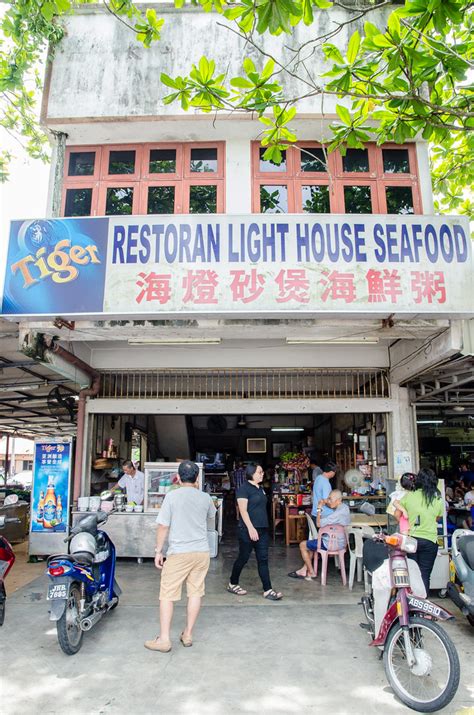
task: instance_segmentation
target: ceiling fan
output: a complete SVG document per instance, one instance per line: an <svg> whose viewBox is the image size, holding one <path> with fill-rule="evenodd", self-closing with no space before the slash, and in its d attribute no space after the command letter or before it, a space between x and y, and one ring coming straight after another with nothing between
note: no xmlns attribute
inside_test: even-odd
<svg viewBox="0 0 474 715"><path fill-rule="evenodd" d="M245 416L241 415L237 421L236 426L240 429L245 429L250 425L256 423L260 423L264 421L261 419L251 420L247 420Z"/></svg>

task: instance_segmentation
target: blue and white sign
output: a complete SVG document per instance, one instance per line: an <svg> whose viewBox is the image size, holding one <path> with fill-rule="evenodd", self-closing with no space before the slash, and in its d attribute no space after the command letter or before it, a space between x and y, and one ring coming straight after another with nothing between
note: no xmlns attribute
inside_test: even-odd
<svg viewBox="0 0 474 715"><path fill-rule="evenodd" d="M43 440L35 441L33 469L33 479L31 495L31 522L30 529L31 533L53 534L57 532L66 532L67 528L70 502L71 448L71 440Z"/></svg>
<svg viewBox="0 0 474 715"><path fill-rule="evenodd" d="M2 312L14 316L57 316L128 316L221 313L226 314L385 313L466 316L472 314L473 260L468 221L466 217L369 215L166 215L15 221L11 227Z"/></svg>

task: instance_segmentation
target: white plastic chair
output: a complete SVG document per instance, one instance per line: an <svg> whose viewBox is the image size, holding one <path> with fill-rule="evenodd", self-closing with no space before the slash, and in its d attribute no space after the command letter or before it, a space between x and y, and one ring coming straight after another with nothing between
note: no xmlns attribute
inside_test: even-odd
<svg viewBox="0 0 474 715"><path fill-rule="evenodd" d="M353 586L356 568L357 565L357 580L359 583L362 579L363 538L371 538L375 533L373 528L369 526L361 526L354 525L346 527L347 532L350 556L349 573L349 589L352 590ZM350 537L351 533L354 537L354 541Z"/></svg>
<svg viewBox="0 0 474 715"><path fill-rule="evenodd" d="M318 530L313 520L310 515L307 513L305 514L307 521L307 523L309 531L309 539L307 540L317 540L318 536Z"/></svg>

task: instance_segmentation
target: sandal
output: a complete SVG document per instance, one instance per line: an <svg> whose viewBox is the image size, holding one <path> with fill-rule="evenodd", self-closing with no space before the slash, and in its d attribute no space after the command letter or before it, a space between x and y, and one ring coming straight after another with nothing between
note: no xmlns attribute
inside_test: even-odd
<svg viewBox="0 0 474 715"><path fill-rule="evenodd" d="M184 647L191 647L193 644L193 642L191 638L188 638L184 636L184 633L181 633L180 637L180 641Z"/></svg>
<svg viewBox="0 0 474 715"><path fill-rule="evenodd" d="M283 597L282 593L278 593L276 592L272 589L265 595L264 593L263 597L266 599L274 601L278 601L282 599Z"/></svg>
<svg viewBox="0 0 474 715"><path fill-rule="evenodd" d="M288 573L288 577L296 579L305 579L306 577L299 574L295 571L291 571L293 572Z"/></svg>
<svg viewBox="0 0 474 715"><path fill-rule="evenodd" d="M239 596L243 596L247 594L247 591L243 589L238 585L231 585L230 582L226 590L229 592Z"/></svg>

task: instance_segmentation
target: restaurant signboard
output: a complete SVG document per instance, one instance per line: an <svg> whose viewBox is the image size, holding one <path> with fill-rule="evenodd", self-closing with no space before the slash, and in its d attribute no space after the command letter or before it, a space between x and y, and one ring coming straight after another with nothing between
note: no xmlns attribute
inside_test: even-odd
<svg viewBox="0 0 474 715"><path fill-rule="evenodd" d="M24 220L12 222L6 268L2 312L12 316L131 316L191 314L360 314L435 315L466 316L472 314L473 262L468 220L464 217L433 216L277 214L273 215L171 215Z"/></svg>

